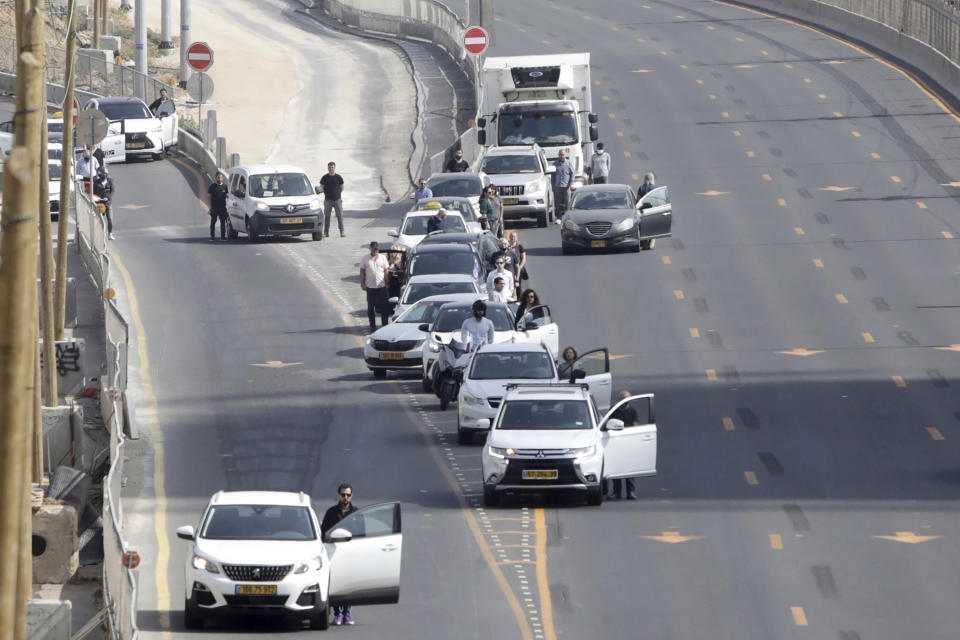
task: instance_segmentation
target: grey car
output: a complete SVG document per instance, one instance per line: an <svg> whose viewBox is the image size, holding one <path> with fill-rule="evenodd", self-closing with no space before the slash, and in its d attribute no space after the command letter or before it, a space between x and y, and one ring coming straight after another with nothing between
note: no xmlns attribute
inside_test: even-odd
<svg viewBox="0 0 960 640"><path fill-rule="evenodd" d="M579 251L628 249L635 252L653 248L656 238L671 236L672 208L667 187L659 187L651 191L638 201L635 197L631 186L618 184L585 185L574 192L561 226L562 252L566 254Z"/></svg>

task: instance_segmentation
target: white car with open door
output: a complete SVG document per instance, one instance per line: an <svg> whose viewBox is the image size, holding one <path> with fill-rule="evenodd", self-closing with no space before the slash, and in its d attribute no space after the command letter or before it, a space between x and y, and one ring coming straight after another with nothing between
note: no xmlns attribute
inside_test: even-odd
<svg viewBox="0 0 960 640"><path fill-rule="evenodd" d="M639 225L640 247L644 250L652 249L657 238L670 237L672 228L672 205L669 195L668 187L664 186L655 188L643 196L637 203L636 207L640 218Z"/></svg>
<svg viewBox="0 0 960 640"><path fill-rule="evenodd" d="M178 118L173 101L169 100L158 106L155 116L142 100L132 97L105 97L92 99L85 104L84 109L97 108L106 115L110 123L107 137L102 144L106 162L117 161L118 151L115 147L118 135L122 135L125 156L147 156L157 159L162 159L166 150L170 149L177 144L178 128ZM78 139L78 144L83 145L85 141Z"/></svg>
<svg viewBox="0 0 960 640"><path fill-rule="evenodd" d="M464 371L458 398L458 418L457 427L459 444L469 444L475 435L487 431L491 420L495 418L506 389L510 384L538 382L545 383L565 382L559 378L553 355L545 344L525 343L502 343L490 345L485 345L475 352ZM574 367L581 366L584 373L575 375L578 382L588 384L595 403L601 412L610 408L612 379L609 369L609 357L606 349L599 349L585 354L574 363ZM590 369L589 375L584 369Z"/></svg>
<svg viewBox="0 0 960 640"><path fill-rule="evenodd" d="M580 491L585 493L588 505L602 504L603 480L656 475L657 429L655 421L653 394L632 396L620 401L601 418L587 384L509 384L484 445L481 461L484 505L495 506L504 493L543 493L555 491ZM624 416L631 416L625 425Z"/></svg>
<svg viewBox="0 0 960 640"><path fill-rule="evenodd" d="M202 629L205 619L234 612L273 614L309 621L311 629L326 629L329 607L341 604L392 604L398 602L401 567L402 534L399 503L383 503L360 509L340 522L321 539L320 524L308 494L268 491L218 492L211 498L195 530L191 525L178 528L177 536L192 543L185 562L184 625L189 629Z"/></svg>

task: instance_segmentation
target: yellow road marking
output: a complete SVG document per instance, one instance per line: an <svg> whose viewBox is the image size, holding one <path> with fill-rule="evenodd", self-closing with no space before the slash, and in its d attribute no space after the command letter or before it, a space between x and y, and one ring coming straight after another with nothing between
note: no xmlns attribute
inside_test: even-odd
<svg viewBox="0 0 960 640"><path fill-rule="evenodd" d="M751 471L744 471L744 476L746 481L748 485L754 486L758 484L758 481L755 472Z"/></svg>
<svg viewBox="0 0 960 640"><path fill-rule="evenodd" d="M871 333L867 332L861 332L861 335L863 339L866 343L873 343L876 341L875 340Z"/></svg>
<svg viewBox="0 0 960 640"><path fill-rule="evenodd" d="M738 130L733 130L733 134L735 137L739 137L742 135L740 131Z"/></svg>
<svg viewBox="0 0 960 640"><path fill-rule="evenodd" d="M729 118L730 116L728 112L725 111L721 114L723 118Z"/></svg>
<svg viewBox="0 0 960 640"><path fill-rule="evenodd" d="M803 607L797 606L791 606L791 612L795 625L804 627L808 626L807 618Z"/></svg>
<svg viewBox="0 0 960 640"><path fill-rule="evenodd" d="M840 112L835 111L832 115L837 118L842 118L844 114Z"/></svg>
<svg viewBox="0 0 960 640"><path fill-rule="evenodd" d="M783 198L778 198L777 202L779 206L784 207L788 206L787 205L786 200Z"/></svg>
<svg viewBox="0 0 960 640"><path fill-rule="evenodd" d="M941 231L941 234L944 238L949 239L953 239L954 235L950 232L946 231Z"/></svg>
<svg viewBox="0 0 960 640"><path fill-rule="evenodd" d="M950 344L952 345L941 347L933 347L937 350L960 352L960 344Z"/></svg>
<svg viewBox="0 0 960 640"><path fill-rule="evenodd" d="M827 99L827 95L823 93L818 94L818 96L819 98L824 100Z"/></svg>
<svg viewBox="0 0 960 640"><path fill-rule="evenodd" d="M695 338L696 339L701 337L700 332L698 328L690 328L689 330L690 336L691 338Z"/></svg>
<svg viewBox="0 0 960 640"><path fill-rule="evenodd" d="M614 25L610 28L614 31L620 31L619 27L615 25Z"/></svg>
<svg viewBox="0 0 960 640"><path fill-rule="evenodd" d="M730 431L735 430L735 425L733 419L729 417L722 417L722 423L725 430Z"/></svg>
<svg viewBox="0 0 960 640"><path fill-rule="evenodd" d="M643 43L646 41L643 38L639 37L635 40L639 43Z"/></svg>
<svg viewBox="0 0 960 640"><path fill-rule="evenodd" d="M632 70L632 73L651 73L655 71L652 69L635 69L637 70Z"/></svg>
<svg viewBox="0 0 960 640"><path fill-rule="evenodd" d="M720 191L712 189L704 192L697 192L697 195L712 196L728 195L731 192Z"/></svg>
<svg viewBox="0 0 960 640"><path fill-rule="evenodd" d="M751 69L756 67L758 65L748 64L738 64L740 65L735 65L735 68L742 69Z"/></svg>
<svg viewBox="0 0 960 640"><path fill-rule="evenodd" d="M716 95L712 94L710 94L709 97L710 100L716 100Z"/></svg>
<svg viewBox="0 0 960 640"><path fill-rule="evenodd" d="M805 232L802 227L794 227L794 230L796 234L801 236L805 235Z"/></svg>
<svg viewBox="0 0 960 640"><path fill-rule="evenodd" d="M901 183L902 181L900 177L896 176L891 176L890 180L891 179L894 183Z"/></svg>
<svg viewBox="0 0 960 640"><path fill-rule="evenodd" d="M624 133L621 131L617 131L616 134L617 137L623 137Z"/></svg>
<svg viewBox="0 0 960 640"><path fill-rule="evenodd" d="M680 19L681 20L685 19L685 16L679 15L675 16L676 19Z"/></svg>
<svg viewBox="0 0 960 640"><path fill-rule="evenodd" d="M844 304L848 303L848 300L843 293L838 293L834 295L835 298L839 303Z"/></svg>
<svg viewBox="0 0 960 640"><path fill-rule="evenodd" d="M616 117L615 113L610 112L608 116L611 119L617 118Z"/></svg>
<svg viewBox="0 0 960 640"><path fill-rule="evenodd" d="M943 536L920 536L913 532L907 531L896 531L894 536L888 536L874 535L873 538L890 540L910 544L917 544L941 538Z"/></svg>
<svg viewBox="0 0 960 640"><path fill-rule="evenodd" d="M823 263L821 259L817 258L816 257L813 261L814 266L819 268L823 268Z"/></svg>
<svg viewBox="0 0 960 640"><path fill-rule="evenodd" d="M663 56L667 56L669 52L662 50L658 52L660 53L659 54Z"/></svg>
<svg viewBox="0 0 960 640"><path fill-rule="evenodd" d="M594 80L594 84L596 85L600 85L601 84L599 80Z"/></svg>
<svg viewBox="0 0 960 640"><path fill-rule="evenodd" d="M671 258L668 256L664 255L663 257L662 255L662 263L666 265L672 264L671 263Z"/></svg>
<svg viewBox="0 0 960 640"><path fill-rule="evenodd" d="M800 356L805 357L813 355L817 355L826 352L823 350L809 350L805 348L797 348L790 350L785 350L775 351L779 354Z"/></svg>
<svg viewBox="0 0 960 640"><path fill-rule="evenodd" d="M766 181L772 181L772 177L770 174L766 173L764 173L763 175L762 173L762 178Z"/></svg>
<svg viewBox="0 0 960 640"><path fill-rule="evenodd" d="M701 539L706 536L683 536L677 531L664 531L658 536L640 536L641 538L665 542L669 544L676 544L692 540Z"/></svg>
<svg viewBox="0 0 960 640"><path fill-rule="evenodd" d="M520 27L516 27L518 31L522 33L526 33L526 30Z"/></svg>
<svg viewBox="0 0 960 640"><path fill-rule="evenodd" d="M685 70L689 68L688 67L686 64L682 64L681 63L680 68Z"/></svg>
<svg viewBox="0 0 960 640"><path fill-rule="evenodd" d="M548 40L542 40L541 43L547 45L551 44L552 43Z"/></svg>
<svg viewBox="0 0 960 640"><path fill-rule="evenodd" d="M632 178L634 181L638 181L639 179L639 175L638 173L634 173L632 174Z"/></svg>
<svg viewBox="0 0 960 640"><path fill-rule="evenodd" d="M848 187L833 185L824 187L818 189L822 191L835 192L843 192L855 189L855 187Z"/></svg>
<svg viewBox="0 0 960 640"><path fill-rule="evenodd" d="M761 54L764 56L768 56L770 54L767 51L763 50L761 50Z"/></svg>
<svg viewBox="0 0 960 640"><path fill-rule="evenodd" d="M850 133L855 137L861 137L861 134L857 131L855 130Z"/></svg>
<svg viewBox="0 0 960 640"><path fill-rule="evenodd" d="M610 97L605 95L603 96L602 97L602 101L609 101L610 99Z"/></svg>
<svg viewBox="0 0 960 640"><path fill-rule="evenodd" d="M681 290L675 290L674 293L676 299L680 300L684 299L684 292Z"/></svg>
<svg viewBox="0 0 960 640"><path fill-rule="evenodd" d="M928 208L926 204L923 202L918 201L918 202L915 203L918 208L922 209L926 209Z"/></svg>
<svg viewBox="0 0 960 640"><path fill-rule="evenodd" d="M715 30L715 27L713 25L709 25L705 28L707 28L707 30Z"/></svg>
<svg viewBox="0 0 960 640"><path fill-rule="evenodd" d="M935 427L930 427L926 428L926 430L934 441L941 441L945 439L941 432Z"/></svg>
<svg viewBox="0 0 960 640"><path fill-rule="evenodd" d="M629 158L630 158L632 154L631 153L630 151L624 151L623 153L624 157Z"/></svg>
<svg viewBox="0 0 960 640"><path fill-rule="evenodd" d="M696 81L699 84L703 84L703 80L699 78L697 78Z"/></svg>
<svg viewBox="0 0 960 640"><path fill-rule="evenodd" d="M258 367L279 369L304 364L301 362L291 362L287 363L280 361L268 361L264 363L251 363L250 366L254 366Z"/></svg>
<svg viewBox="0 0 960 640"><path fill-rule="evenodd" d="M783 550L783 545L782 538L780 534L769 534L769 542L771 549L776 550Z"/></svg>
<svg viewBox="0 0 960 640"><path fill-rule="evenodd" d="M716 370L712 369L706 369L705 371L708 381L716 381L717 377Z"/></svg>
<svg viewBox="0 0 960 640"><path fill-rule="evenodd" d="M803 79L804 83L812 83L812 80L809 78L805 78Z"/></svg>
<svg viewBox="0 0 960 640"><path fill-rule="evenodd" d="M951 182L945 183L941 183L940 186L959 187L960 187L960 181L953 181Z"/></svg>
<svg viewBox="0 0 960 640"><path fill-rule="evenodd" d="M784 67L788 69L793 69L793 66L790 64L785 62Z"/></svg>
<svg viewBox="0 0 960 640"><path fill-rule="evenodd" d="M907 385L903 377L895 374L892 378L896 386L904 389Z"/></svg>
<svg viewBox="0 0 960 640"><path fill-rule="evenodd" d="M735 37L736 41L740 42L744 42L744 39L740 37Z"/></svg>
<svg viewBox="0 0 960 640"><path fill-rule="evenodd" d="M540 601L540 612L543 623L543 634L549 640L556 640L556 635L552 613L552 602L549 587L547 568L547 553L546 549L547 541L547 534L545 522L545 512L541 506L535 509L535 525L537 537L536 546L536 552L537 562L536 571Z"/></svg>
<svg viewBox="0 0 960 640"><path fill-rule="evenodd" d="M747 157L752 158L756 157L755 156L755 152L751 150L746 152Z"/></svg>
<svg viewBox="0 0 960 640"><path fill-rule="evenodd" d="M873 159L880 159L880 157L881 157L879 153L874 152L870 154Z"/></svg>

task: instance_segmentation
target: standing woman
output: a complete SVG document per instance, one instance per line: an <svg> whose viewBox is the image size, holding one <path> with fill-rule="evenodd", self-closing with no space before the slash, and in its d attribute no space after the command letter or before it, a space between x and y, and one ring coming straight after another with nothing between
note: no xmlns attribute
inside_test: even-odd
<svg viewBox="0 0 960 640"><path fill-rule="evenodd" d="M558 374L560 381L564 380L572 375L573 367L578 357L577 350L570 345L563 350L560 362L558 364Z"/></svg>
<svg viewBox="0 0 960 640"><path fill-rule="evenodd" d="M485 188L480 194L479 205L479 210L481 226L485 230L492 230L492 224L495 218L493 206L489 198L490 190L489 188Z"/></svg>
<svg viewBox="0 0 960 640"><path fill-rule="evenodd" d="M510 230L507 235L508 243L508 249L514 253L517 259L514 263L516 273L515 282L518 295L521 290L522 281L530 279L525 267L527 256L523 245L519 244L518 233L514 230Z"/></svg>
<svg viewBox="0 0 960 640"><path fill-rule="evenodd" d="M541 303L538 294L532 289L525 289L518 299L519 305L515 318L515 322L519 322L521 318L525 315L528 310L540 305Z"/></svg>
<svg viewBox="0 0 960 640"><path fill-rule="evenodd" d="M638 189L637 196L638 200L645 196L649 192L656 188L655 177L653 172L647 172L644 176L643 182Z"/></svg>

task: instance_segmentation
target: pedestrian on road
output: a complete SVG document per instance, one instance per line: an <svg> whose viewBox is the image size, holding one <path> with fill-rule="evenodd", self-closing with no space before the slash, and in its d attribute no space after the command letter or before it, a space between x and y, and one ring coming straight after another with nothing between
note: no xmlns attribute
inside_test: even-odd
<svg viewBox="0 0 960 640"><path fill-rule="evenodd" d="M433 216L428 220L427 231L428 234L437 231L445 232L445 218L447 215L447 211L441 207L437 212L435 216Z"/></svg>
<svg viewBox="0 0 960 640"><path fill-rule="evenodd" d="M463 159L463 153L462 149L457 149L453 158L449 161L445 167L445 172L466 172L469 168L469 163Z"/></svg>
<svg viewBox="0 0 960 640"><path fill-rule="evenodd" d="M165 88L161 88L159 93L159 97L155 100L149 105L149 110L155 115L156 115L158 108L165 102L169 99L167 91Z"/></svg>
<svg viewBox="0 0 960 640"><path fill-rule="evenodd" d="M507 234L508 248L519 261L515 263L516 279L515 283L518 295L523 281L529 280L529 276L526 269L527 254L523 245L519 243L518 233L514 230L510 230Z"/></svg>
<svg viewBox="0 0 960 640"><path fill-rule="evenodd" d="M479 218L482 228L485 230L493 231L496 220L496 216L491 202L488 196L490 192L489 188L482 190L479 201Z"/></svg>
<svg viewBox="0 0 960 640"><path fill-rule="evenodd" d="M107 172L101 168L98 172L95 180L93 184L93 191L94 195L101 199L99 204L103 207L103 212L107 221L108 233L109 239L114 240L111 204L110 203Z"/></svg>
<svg viewBox="0 0 960 640"><path fill-rule="evenodd" d="M498 237L503 237L504 231L504 211L502 202L498 194L498 187L491 183L488 187L488 198L496 218L495 226L492 229Z"/></svg>
<svg viewBox="0 0 960 640"><path fill-rule="evenodd" d="M592 157L590 162L592 179L593 184L604 184L608 183L611 167L611 157L604 149L604 143L598 142L596 146L596 150Z"/></svg>
<svg viewBox="0 0 960 640"><path fill-rule="evenodd" d="M372 241L369 245L369 255L362 259L360 265L360 272L361 288L366 292L367 306L367 314L371 333L376 330L375 311L380 314L382 327L389 323L389 306L387 298L387 287L389 279L389 263L386 257L380 253L377 241Z"/></svg>
<svg viewBox="0 0 960 640"><path fill-rule="evenodd" d="M84 150L81 158L77 161L76 170L76 174L80 176L84 181L91 181L97 176L100 168L99 162L91 154L90 150Z"/></svg>
<svg viewBox="0 0 960 640"><path fill-rule="evenodd" d="M495 264L496 268L488 274L486 286L488 294L492 293L495 289L495 279L499 277L504 279L506 291L508 292L509 299L513 300L515 291L513 271L507 269L504 256L496 259Z"/></svg>
<svg viewBox="0 0 960 640"><path fill-rule="evenodd" d="M486 303L482 300L476 300L472 306L472 316L464 320L461 326L461 342L469 348L474 349L478 348L484 344L493 344L495 336L495 329L492 321L485 317L487 308Z"/></svg>
<svg viewBox="0 0 960 640"><path fill-rule="evenodd" d="M515 265L515 261L519 260L519 257L509 250L508 238L499 238L499 250L492 255L490 259L491 264L495 265L498 259L503 258L507 269L514 272L515 277L516 276Z"/></svg>
<svg viewBox="0 0 960 640"><path fill-rule="evenodd" d="M338 502L326 511L321 524L321 537L325 539L327 534L336 527L336 525L358 510L352 503L353 487L348 483L341 483L338 488ZM336 605L334 609L334 616L332 624L336 626L344 625L354 625L351 605ZM348 528L354 536L363 536L365 532L364 521L358 516L352 520Z"/></svg>
<svg viewBox="0 0 960 640"><path fill-rule="evenodd" d="M638 187L637 198L638 200L642 198L651 191L656 188L655 177L654 172L648 172L644 174L643 183Z"/></svg>
<svg viewBox="0 0 960 640"><path fill-rule="evenodd" d="M98 174L100 170L105 172L107 171L106 167L104 150L103 152L100 144L96 144L93 148L92 156L97 160L98 164Z"/></svg>
<svg viewBox="0 0 960 640"><path fill-rule="evenodd" d="M562 352L561 360L558 364L558 376L561 381L569 378L572 373L574 364L575 364L578 358L578 354L575 348L568 346Z"/></svg>
<svg viewBox="0 0 960 640"><path fill-rule="evenodd" d="M505 287L506 283L505 279L502 277L496 277L494 280L494 290L487 295L490 302L497 302L506 304L510 301L511 297L508 293Z"/></svg>
<svg viewBox="0 0 960 640"><path fill-rule="evenodd" d="M572 184L574 175L573 168L567 159L564 150L559 150L557 159L552 164L557 168L552 177L552 184L556 217L556 223L560 225L562 217L566 210L568 205L569 189Z"/></svg>
<svg viewBox="0 0 960 640"><path fill-rule="evenodd" d="M328 162L328 173L323 176L320 180L324 194L324 236L329 238L331 219L331 209L335 210L340 234L341 238L345 236L343 223L342 200L342 192L344 188L344 181L342 177L336 173L336 164L333 162Z"/></svg>
<svg viewBox="0 0 960 640"><path fill-rule="evenodd" d="M606 485L605 492L608 499L620 499L623 486L625 485L626 491L626 499L631 500L636 500L637 498L635 491L635 478L625 478L606 481ZM640 425L636 409L632 407L629 401L616 409L610 417L623 421L625 427ZM623 390L619 393L618 403L628 398L632 395L630 391Z"/></svg>
<svg viewBox="0 0 960 640"><path fill-rule="evenodd" d="M525 289L519 297L519 306L515 318L515 322L519 322L528 311L533 308L541 305L541 304L538 294L532 289Z"/></svg>
<svg viewBox="0 0 960 640"><path fill-rule="evenodd" d="M419 180L418 187L414 193L413 199L415 204L419 203L422 200L432 198L433 196L432 190L427 187L427 181L422 178Z"/></svg>
<svg viewBox="0 0 960 640"><path fill-rule="evenodd" d="M228 192L227 186L224 182L224 177L221 172L217 172L214 183L208 187L208 194L210 202L209 210L210 220L210 237L211 241L215 241L215 229L216 223L219 219L220 225L220 236L222 240L226 238L227 209L226 204Z"/></svg>

